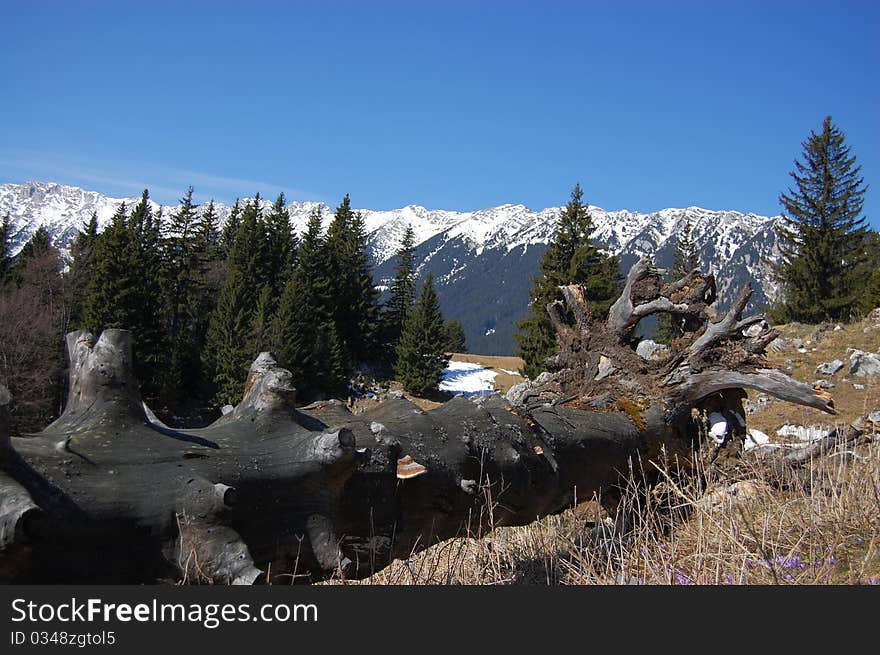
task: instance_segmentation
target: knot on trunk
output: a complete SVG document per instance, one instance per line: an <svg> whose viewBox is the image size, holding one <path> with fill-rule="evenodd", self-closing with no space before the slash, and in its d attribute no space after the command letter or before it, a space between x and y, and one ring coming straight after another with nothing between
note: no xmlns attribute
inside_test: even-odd
<svg viewBox="0 0 880 655"><path fill-rule="evenodd" d="M274 355L268 352L261 352L250 367L242 400L227 416L232 419L236 419L256 413L267 413L287 408L293 410L297 396L290 371L279 366Z"/></svg>

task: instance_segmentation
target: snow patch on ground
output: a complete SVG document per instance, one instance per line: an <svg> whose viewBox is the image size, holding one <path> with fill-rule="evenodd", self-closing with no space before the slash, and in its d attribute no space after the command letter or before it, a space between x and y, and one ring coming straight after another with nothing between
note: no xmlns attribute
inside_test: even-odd
<svg viewBox="0 0 880 655"><path fill-rule="evenodd" d="M814 425L806 426L786 424L775 433L779 436L809 443L821 438L828 434L831 429L829 426Z"/></svg>
<svg viewBox="0 0 880 655"><path fill-rule="evenodd" d="M439 387L441 391L447 391L458 394L469 395L483 395L494 390L494 379L499 373L489 370L478 364L454 361L450 361L447 367L443 372L443 377Z"/></svg>

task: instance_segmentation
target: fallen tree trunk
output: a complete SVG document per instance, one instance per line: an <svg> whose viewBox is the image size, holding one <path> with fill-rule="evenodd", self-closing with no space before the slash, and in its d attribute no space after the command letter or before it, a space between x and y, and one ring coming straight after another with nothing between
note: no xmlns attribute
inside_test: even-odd
<svg viewBox="0 0 880 655"><path fill-rule="evenodd" d="M601 494L612 499L633 469L664 456L689 461L701 424L694 416L711 411L730 417L731 439L740 434L742 387L756 388L791 401L833 412L829 397L766 367L761 355L768 334L745 338L741 330L756 321L740 317L745 300L718 322L710 322L715 280L697 271L671 286L661 284L659 270L642 260L632 269L623 295L604 322L593 322L581 288L564 288L565 301L548 308L559 333L560 352L549 364L554 373L508 400L493 395L475 403L460 396L427 413L405 399L391 399L355 416L338 400L297 407L291 375L264 352L251 367L243 399L233 411L202 430L176 430L157 422L142 402L132 372L130 333L107 329L99 338L82 331L67 336L70 365L69 401L61 417L39 434L10 438L2 418L9 394L0 394L0 577L15 582L154 582L164 579L238 584L313 581L336 575L363 577L440 540L466 534L478 536L497 526L525 524ZM651 362L636 355L633 336L638 320L657 311L672 311L695 329L664 358Z"/></svg>

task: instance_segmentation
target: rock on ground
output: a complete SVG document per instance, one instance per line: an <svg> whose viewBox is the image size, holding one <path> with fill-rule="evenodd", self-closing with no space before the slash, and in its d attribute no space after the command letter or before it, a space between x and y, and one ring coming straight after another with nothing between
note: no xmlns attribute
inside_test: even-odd
<svg viewBox="0 0 880 655"><path fill-rule="evenodd" d="M815 372L817 376L833 376L844 367L844 362L838 358L830 362L825 362L818 365Z"/></svg>
<svg viewBox="0 0 880 655"><path fill-rule="evenodd" d="M646 339L639 342L636 349L636 353L643 359L653 361L663 359L669 355L669 350L668 346L656 342L650 339Z"/></svg>
<svg viewBox="0 0 880 655"><path fill-rule="evenodd" d="M880 374L880 355L875 354L852 348L850 356L850 366L849 373L859 377L872 376Z"/></svg>

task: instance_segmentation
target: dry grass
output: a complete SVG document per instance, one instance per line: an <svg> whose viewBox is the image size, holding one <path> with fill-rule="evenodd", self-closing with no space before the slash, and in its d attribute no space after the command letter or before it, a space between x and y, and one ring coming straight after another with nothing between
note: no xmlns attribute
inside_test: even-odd
<svg viewBox="0 0 880 655"><path fill-rule="evenodd" d="M711 472L689 477L674 475L671 467L647 463L646 468L659 468L661 481L647 495L639 491L634 477L621 509L635 525L626 538L615 536L612 547L598 548L590 537L596 527L612 523L591 503L522 527L501 527L481 539L466 537L445 541L387 568L359 584L458 584L481 585L510 584L631 584L778 585L877 584L880 579L880 438L874 436L850 451L839 452L810 465L805 484L792 485L761 465L743 463L722 478ZM880 407L880 383L872 378L847 378L848 367L832 378L838 417L772 400L748 418L749 424L772 435L783 423L839 425ZM816 327L801 325L782 326L783 338L803 337L807 353L792 349L770 355L771 364L783 368L789 358L791 373L798 379L813 381L816 364L838 358L848 364L847 347L876 352L880 347L880 331L865 323L854 323L835 333L832 326L815 340ZM479 356L455 357L489 366L517 370L511 362L498 363Z"/></svg>
<svg viewBox="0 0 880 655"><path fill-rule="evenodd" d="M522 527L498 528L483 539L465 537L444 541L404 561L400 560L360 584L403 585L451 584L482 585L512 584L565 585L604 584L704 585L823 584L877 584L880 574L880 442L864 443L853 456L828 458L813 468L813 483L796 489L780 488L780 482L760 467L742 466L738 480L712 480L698 486L696 477L682 479L666 467L648 495L634 491L626 496L622 509L635 525L627 537L614 536L605 548L597 547L590 536L597 525L611 525L611 518L577 508Z"/></svg>

